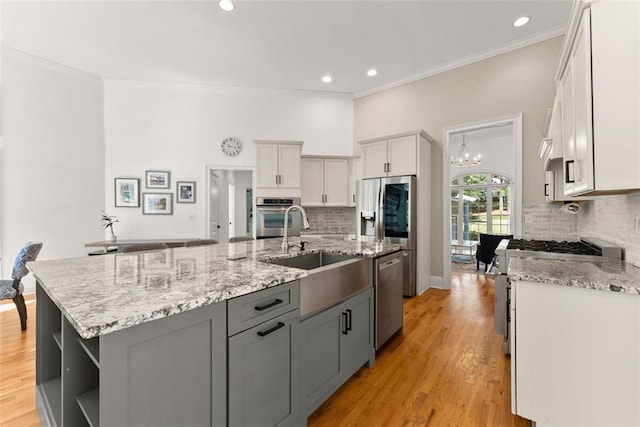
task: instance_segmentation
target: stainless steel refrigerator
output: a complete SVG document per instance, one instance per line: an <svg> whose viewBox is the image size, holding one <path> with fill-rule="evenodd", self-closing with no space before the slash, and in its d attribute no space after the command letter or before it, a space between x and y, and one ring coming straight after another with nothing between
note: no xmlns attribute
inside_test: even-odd
<svg viewBox="0 0 640 427"><path fill-rule="evenodd" d="M404 279L403 290L404 296L416 296L416 241L417 235L416 222L416 176L403 176L399 177L368 179L363 180L363 186L362 203L360 207L360 235L368 236L376 241L383 241L400 244L403 249L403 275Z"/></svg>

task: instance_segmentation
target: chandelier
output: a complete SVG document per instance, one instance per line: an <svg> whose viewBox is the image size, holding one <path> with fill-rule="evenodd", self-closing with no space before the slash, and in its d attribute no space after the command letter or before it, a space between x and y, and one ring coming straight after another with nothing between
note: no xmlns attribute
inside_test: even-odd
<svg viewBox="0 0 640 427"><path fill-rule="evenodd" d="M482 160L481 159L482 155L478 154L472 157L467 150L465 139L465 134L463 131L462 136L462 144L457 156L455 157L452 156L450 162L452 167L466 167L471 166L480 165Z"/></svg>

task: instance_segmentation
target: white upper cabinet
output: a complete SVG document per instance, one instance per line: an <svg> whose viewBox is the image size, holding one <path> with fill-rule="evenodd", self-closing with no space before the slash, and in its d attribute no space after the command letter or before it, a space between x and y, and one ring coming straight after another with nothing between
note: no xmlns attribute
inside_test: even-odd
<svg viewBox="0 0 640 427"><path fill-rule="evenodd" d="M640 103L638 97L640 86L640 28L637 21L640 14L640 1L614 1L594 0L589 2L576 1L573 7L568 32L563 45L556 77L560 83L562 107L564 194L568 196L580 195L619 194L640 189Z"/></svg>
<svg viewBox="0 0 640 427"><path fill-rule="evenodd" d="M359 142L362 146L363 179L392 176L417 175L418 147L418 134L412 134L393 137L382 140L374 140Z"/></svg>
<svg viewBox="0 0 640 427"><path fill-rule="evenodd" d="M350 206L349 200L349 160L346 158L332 158L310 157L305 156L301 160L302 169L301 172L301 197L303 206Z"/></svg>
<svg viewBox="0 0 640 427"><path fill-rule="evenodd" d="M387 176L387 141L381 141L377 142L373 142L362 146L363 170L364 168L363 178L371 178Z"/></svg>
<svg viewBox="0 0 640 427"><path fill-rule="evenodd" d="M362 163L361 158L353 158L350 163L349 193L349 206L356 206L358 199L359 195L358 184L362 179Z"/></svg>
<svg viewBox="0 0 640 427"><path fill-rule="evenodd" d="M271 188L300 189L300 157L302 142L269 142L255 141L256 147L256 186L259 188Z"/></svg>

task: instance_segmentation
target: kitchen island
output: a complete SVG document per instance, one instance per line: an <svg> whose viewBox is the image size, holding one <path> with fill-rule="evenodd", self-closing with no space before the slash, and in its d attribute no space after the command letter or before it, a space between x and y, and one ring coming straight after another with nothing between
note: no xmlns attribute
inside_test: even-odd
<svg viewBox="0 0 640 427"><path fill-rule="evenodd" d="M298 255L294 248L287 254L280 254L281 238L246 242L31 263L29 267L37 279L36 385L39 408L44 425L245 425L260 420L261 425L304 425L310 406L304 404L305 387L314 391L314 398L330 394L362 365L373 362L373 296L371 285L321 313L300 319L299 280L309 276L309 271L264 262ZM300 372L324 361L300 360L314 355L299 351L298 339L316 320L325 318L313 332L322 331L327 340L339 340L339 354L334 354L338 369L325 384L307 384ZM314 239L304 253L322 251L371 259L400 250L397 245L336 240ZM289 243L296 244L301 239L291 238Z"/></svg>
<svg viewBox="0 0 640 427"><path fill-rule="evenodd" d="M509 275L511 282L511 346L512 412L536 422L537 425L640 425L640 305L640 268L623 261L587 261L548 259L512 256L509 262Z"/></svg>

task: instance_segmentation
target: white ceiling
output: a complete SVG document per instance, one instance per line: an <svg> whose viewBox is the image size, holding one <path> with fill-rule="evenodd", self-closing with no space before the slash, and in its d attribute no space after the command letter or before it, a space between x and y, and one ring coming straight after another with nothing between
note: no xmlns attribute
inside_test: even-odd
<svg viewBox="0 0 640 427"><path fill-rule="evenodd" d="M64 2L2 1L2 45L106 78L222 85L227 86L343 92L359 95L423 76L494 53L562 34L568 21L572 0L512 0L492 1L474 0L408 1L237 1L236 11L229 13L221 12L214 0L197 2L187 1L78 1ZM532 16L531 23L519 29L512 27L512 21L522 15ZM365 75L370 66L378 69L379 75L371 79ZM333 75L333 83L321 83L323 74Z"/></svg>

